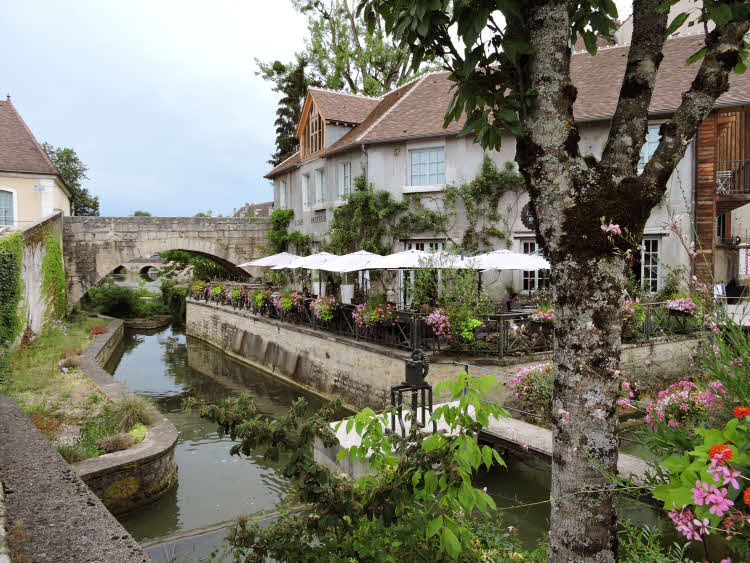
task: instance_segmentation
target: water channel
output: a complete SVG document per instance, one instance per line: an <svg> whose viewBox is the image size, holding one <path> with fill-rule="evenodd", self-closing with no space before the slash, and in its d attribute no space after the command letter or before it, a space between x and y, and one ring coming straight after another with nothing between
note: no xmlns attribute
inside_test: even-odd
<svg viewBox="0 0 750 563"><path fill-rule="evenodd" d="M178 486L154 504L120 518L121 522L138 541L147 543L192 530L228 521L240 515L275 510L291 484L279 473L279 467L257 456L241 457L229 455L231 439L219 437L215 424L200 418L196 411L188 413L182 409L182 400L192 395L200 400L213 401L250 389L260 411L272 417L285 413L291 402L301 395L306 396L314 408L321 405L320 399L230 358L214 347L184 334L180 328L173 326L152 334L128 334L108 368L115 377L137 393L151 398L180 431L175 453L178 465ZM550 482L549 464L538 460L505 455L509 468L482 473L477 477L478 487L486 486L499 507L504 507L503 526L516 526L525 548L532 549L548 530L549 504L542 502L549 498ZM676 540L673 527L659 509L623 498L620 507L621 518L662 529L668 542ZM213 536L214 543L223 533Z"/></svg>

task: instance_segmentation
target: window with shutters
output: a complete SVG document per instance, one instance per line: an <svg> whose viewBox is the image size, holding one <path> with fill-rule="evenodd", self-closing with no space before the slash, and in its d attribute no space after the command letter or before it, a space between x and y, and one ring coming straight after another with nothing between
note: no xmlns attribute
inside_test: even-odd
<svg viewBox="0 0 750 563"><path fill-rule="evenodd" d="M346 196L352 194L352 167L351 163L346 163L341 167L343 168L342 173L343 178L342 181L342 195Z"/></svg>

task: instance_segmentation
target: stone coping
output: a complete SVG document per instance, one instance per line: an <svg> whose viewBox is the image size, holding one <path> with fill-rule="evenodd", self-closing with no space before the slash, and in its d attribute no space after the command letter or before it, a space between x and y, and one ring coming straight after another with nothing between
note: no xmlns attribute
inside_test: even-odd
<svg viewBox="0 0 750 563"><path fill-rule="evenodd" d="M165 328L174 321L171 315L159 315L153 318L147 318L125 319L124 324L126 328L136 330L151 330Z"/></svg>
<svg viewBox="0 0 750 563"><path fill-rule="evenodd" d="M2 476L7 522L19 531L12 545L19 555L18 561L78 563L89 562L144 562L150 560L144 551L79 477L10 397L0 397L0 472Z"/></svg>
<svg viewBox="0 0 750 563"><path fill-rule="evenodd" d="M330 332L317 330L304 325L298 325L273 319L244 310L236 309L230 306L207 302L188 297L187 301L192 304L221 311L227 312L253 320L318 338L347 345L394 358L404 360L410 357L411 351L395 349L390 347L348 337L343 337ZM546 350L532 353L522 356L506 356L501 358L482 356L465 356L448 354L443 352L429 354L430 363L450 364L491 365L497 366L512 365L552 359L553 350ZM664 337L657 337L639 342L622 343L622 350L644 347L667 343L694 340L703 333L698 333L691 335L679 335Z"/></svg>
<svg viewBox="0 0 750 563"><path fill-rule="evenodd" d="M142 464L165 455L177 442L178 432L174 424L162 415L157 422L149 428L143 441L128 449L92 458L73 464L73 468L84 481L99 475L116 472L119 468L126 469L133 464ZM120 341L124 333L124 324L122 320L115 319L110 322L105 333L96 336L84 351L81 365L83 373L96 384L109 399L116 402L125 397L135 395L130 390L102 368L111 355L114 348Z"/></svg>

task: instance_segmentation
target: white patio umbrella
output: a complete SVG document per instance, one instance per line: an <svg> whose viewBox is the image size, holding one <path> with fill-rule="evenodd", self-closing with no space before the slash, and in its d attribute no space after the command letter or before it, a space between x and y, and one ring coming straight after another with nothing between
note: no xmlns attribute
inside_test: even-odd
<svg viewBox="0 0 750 563"><path fill-rule="evenodd" d="M472 258L465 258L445 252L430 252L415 250L411 249L386 256L378 263L377 268L384 269L405 269L409 270L430 267L439 269L458 268L462 269L469 268L476 268Z"/></svg>
<svg viewBox="0 0 750 563"><path fill-rule="evenodd" d="M299 268L310 269L324 269L327 262L338 257L339 256L326 252L321 252L303 257L298 257L294 260L286 264L273 267L274 270L286 268L293 269Z"/></svg>
<svg viewBox="0 0 750 563"><path fill-rule="evenodd" d="M483 270L487 269L506 270L529 270L550 269L550 263L540 255L524 254L507 250L498 250L473 257L472 261L475 267Z"/></svg>
<svg viewBox="0 0 750 563"><path fill-rule="evenodd" d="M280 253L247 262L239 265L239 267L262 267L283 266L300 257L299 256L285 252Z"/></svg>
<svg viewBox="0 0 750 563"><path fill-rule="evenodd" d="M361 250L351 253L336 257L327 262L322 269L333 272L344 273L380 268L379 264L383 261L383 256L366 251Z"/></svg>

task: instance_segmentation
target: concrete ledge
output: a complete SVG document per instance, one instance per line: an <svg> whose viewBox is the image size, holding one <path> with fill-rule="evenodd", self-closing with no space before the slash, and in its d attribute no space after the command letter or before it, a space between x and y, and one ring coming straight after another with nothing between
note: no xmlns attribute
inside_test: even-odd
<svg viewBox="0 0 750 563"><path fill-rule="evenodd" d="M156 424L150 426L143 441L132 448L75 463L72 467L80 477L114 514L124 513L154 501L168 491L177 482L177 468L174 451L178 435L177 428L163 415ZM107 362L124 335L124 323L120 320L113 320L105 333L96 336L83 353L82 372L101 388L102 392L110 399L115 402L134 394L125 386L116 380L101 367Z"/></svg>
<svg viewBox="0 0 750 563"><path fill-rule="evenodd" d="M143 550L99 500L10 398L0 398L0 474L3 480L7 524L12 532L11 545L17 560L40 562L142 562L150 560Z"/></svg>
<svg viewBox="0 0 750 563"><path fill-rule="evenodd" d="M134 319L124 320L125 327L129 329L138 330L152 330L164 328L170 325L173 319L170 315L161 315L150 319Z"/></svg>

